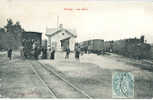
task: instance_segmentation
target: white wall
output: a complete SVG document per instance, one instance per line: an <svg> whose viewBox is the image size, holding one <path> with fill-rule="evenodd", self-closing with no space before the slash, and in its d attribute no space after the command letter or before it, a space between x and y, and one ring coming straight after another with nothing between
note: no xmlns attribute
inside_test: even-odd
<svg viewBox="0 0 153 100"><path fill-rule="evenodd" d="M60 39L61 40L62 40L71 36L72 35L70 35L63 30L64 31L62 31L59 33L51 37L48 37L51 39L48 39L48 45L49 43L53 44L51 43L56 42L56 49L57 51L61 51L62 50L61 45ZM69 41L69 46L71 51L73 51L74 50L75 40L77 38L71 37ZM64 34L65 35L62 34L63 32ZM52 44L51 46L53 46Z"/></svg>
<svg viewBox="0 0 153 100"><path fill-rule="evenodd" d="M75 44L76 42L76 38L72 37L71 37L69 41L70 45L69 46L71 51L74 51Z"/></svg>

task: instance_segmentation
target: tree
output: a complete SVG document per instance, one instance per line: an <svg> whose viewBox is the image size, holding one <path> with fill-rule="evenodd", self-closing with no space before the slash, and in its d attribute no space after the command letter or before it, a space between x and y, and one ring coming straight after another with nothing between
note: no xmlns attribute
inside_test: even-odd
<svg viewBox="0 0 153 100"><path fill-rule="evenodd" d="M141 42L144 43L144 36L143 34L140 38Z"/></svg>
<svg viewBox="0 0 153 100"><path fill-rule="evenodd" d="M4 48L3 47L2 43L3 45L3 37L4 29L2 28L0 28L0 49Z"/></svg>
<svg viewBox="0 0 153 100"><path fill-rule="evenodd" d="M12 19L7 19L7 25L5 27L7 32L9 32L13 31L13 23Z"/></svg>
<svg viewBox="0 0 153 100"><path fill-rule="evenodd" d="M23 31L24 31L21 26L19 21L18 21L14 24L12 20L13 19L7 19L7 23L5 27L4 25L5 30L6 30L5 34L5 38L7 38L7 44L5 45L9 45L7 46L13 48L17 49L21 44L21 39Z"/></svg>

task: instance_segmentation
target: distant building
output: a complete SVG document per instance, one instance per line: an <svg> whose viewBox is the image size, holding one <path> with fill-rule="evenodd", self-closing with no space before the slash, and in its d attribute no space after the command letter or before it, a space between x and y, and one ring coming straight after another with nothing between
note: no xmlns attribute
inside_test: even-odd
<svg viewBox="0 0 153 100"><path fill-rule="evenodd" d="M70 30L63 28L63 26L64 25L60 24L59 28L48 28L46 29L46 33L45 35L47 36L47 40L48 48L54 48L58 51L60 51L65 50L68 46L72 52L73 51L74 51L75 44L77 35L76 34L76 33L71 30Z"/></svg>

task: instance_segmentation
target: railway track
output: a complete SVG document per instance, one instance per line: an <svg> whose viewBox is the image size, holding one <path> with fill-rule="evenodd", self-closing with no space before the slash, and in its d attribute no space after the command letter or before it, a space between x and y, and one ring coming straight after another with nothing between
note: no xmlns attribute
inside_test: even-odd
<svg viewBox="0 0 153 100"><path fill-rule="evenodd" d="M48 89L49 93L51 96L51 97L56 98L57 98L54 92L43 79L39 73L38 73L34 67L33 63L29 63L33 66L31 66L32 70L40 81L42 82L44 86Z"/></svg>
<svg viewBox="0 0 153 100"><path fill-rule="evenodd" d="M48 67L47 69L47 66L46 66L39 62L40 66L41 65L47 70L52 73L57 77L60 79L73 88L77 91L86 96L86 97L91 99L92 97L87 94L87 93L82 90L78 88L74 85L68 81L63 77L57 73L55 72L57 71L50 70L52 69Z"/></svg>
<svg viewBox="0 0 153 100"><path fill-rule="evenodd" d="M33 61L32 63L31 61L32 67L32 69L37 76L41 81L48 89L49 90L51 95L55 98L93 98L87 94L87 93L82 90L78 88L70 82L68 81L63 77L57 73L57 72L53 70L49 67L45 65L44 65L38 61Z"/></svg>

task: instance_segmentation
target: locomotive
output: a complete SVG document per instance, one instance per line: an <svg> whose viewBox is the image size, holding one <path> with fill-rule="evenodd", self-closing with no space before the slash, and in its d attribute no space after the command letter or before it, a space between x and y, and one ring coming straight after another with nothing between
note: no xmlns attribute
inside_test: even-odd
<svg viewBox="0 0 153 100"><path fill-rule="evenodd" d="M21 50L22 54L21 52L22 56L23 56L28 59L29 59L33 58L38 59L38 57L41 52L41 41L42 33L38 32L23 32L22 37L22 46L23 48Z"/></svg>
<svg viewBox="0 0 153 100"><path fill-rule="evenodd" d="M149 58L150 54L150 52L151 46L149 44L145 43L140 39L134 38L129 39L120 40L113 42L112 47L113 54L114 53L115 53L125 56L138 59L145 59Z"/></svg>

